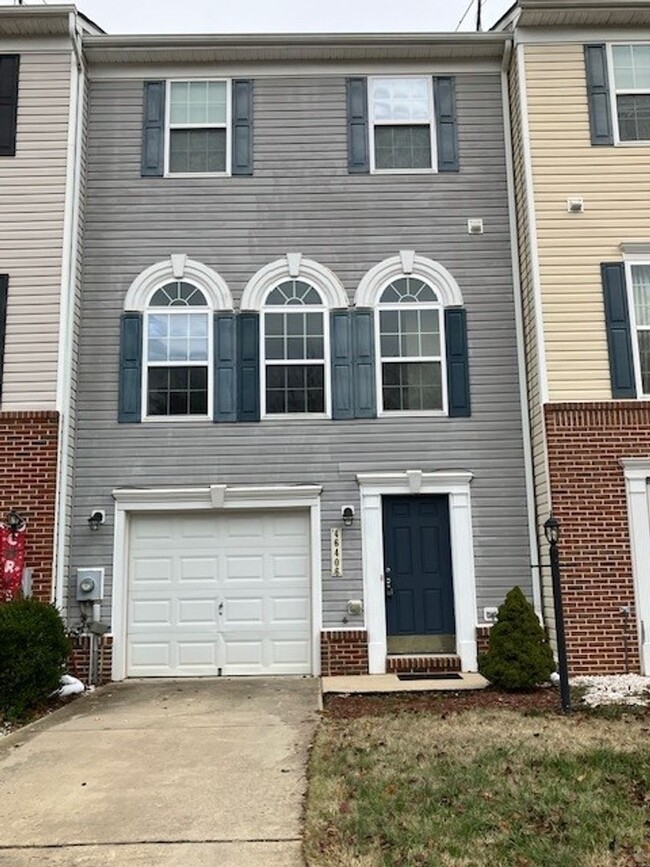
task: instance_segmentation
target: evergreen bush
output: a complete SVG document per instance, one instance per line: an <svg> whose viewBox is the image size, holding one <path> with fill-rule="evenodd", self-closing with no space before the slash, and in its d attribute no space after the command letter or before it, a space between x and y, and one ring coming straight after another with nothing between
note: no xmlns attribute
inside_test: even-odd
<svg viewBox="0 0 650 867"><path fill-rule="evenodd" d="M58 688L71 648L61 616L54 606L29 598L14 600L0 605L0 716L8 720L20 720L36 704L46 699Z"/></svg>
<svg viewBox="0 0 650 867"><path fill-rule="evenodd" d="M553 656L545 630L540 624L533 607L527 600L519 587L514 587L507 595L505 601L499 608L497 621L490 631L488 652L479 656L479 672L495 686L511 691L526 690L548 681L555 668Z"/></svg>

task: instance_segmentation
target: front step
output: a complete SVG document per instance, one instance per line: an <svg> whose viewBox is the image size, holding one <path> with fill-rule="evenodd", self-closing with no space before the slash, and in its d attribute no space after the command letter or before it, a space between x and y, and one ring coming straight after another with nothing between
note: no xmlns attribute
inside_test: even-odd
<svg viewBox="0 0 650 867"><path fill-rule="evenodd" d="M401 654L392 654L387 656L386 663L386 672L395 674L408 673L430 673L461 672L461 658L454 654L421 654L417 655Z"/></svg>

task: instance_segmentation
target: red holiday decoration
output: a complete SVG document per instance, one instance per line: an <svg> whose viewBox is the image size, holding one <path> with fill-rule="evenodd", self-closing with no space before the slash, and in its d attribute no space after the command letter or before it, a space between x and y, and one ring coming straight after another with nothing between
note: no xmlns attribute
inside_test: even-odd
<svg viewBox="0 0 650 867"><path fill-rule="evenodd" d="M26 533L24 526L19 530L12 530L5 526L0 525L0 602L10 601L18 596L22 588L22 580L25 563Z"/></svg>

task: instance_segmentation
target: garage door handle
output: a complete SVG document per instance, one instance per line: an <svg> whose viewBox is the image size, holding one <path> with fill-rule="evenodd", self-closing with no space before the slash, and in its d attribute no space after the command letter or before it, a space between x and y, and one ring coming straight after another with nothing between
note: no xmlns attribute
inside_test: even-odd
<svg viewBox="0 0 650 867"><path fill-rule="evenodd" d="M218 606L218 614L221 615L223 614L224 603L221 601Z"/></svg>

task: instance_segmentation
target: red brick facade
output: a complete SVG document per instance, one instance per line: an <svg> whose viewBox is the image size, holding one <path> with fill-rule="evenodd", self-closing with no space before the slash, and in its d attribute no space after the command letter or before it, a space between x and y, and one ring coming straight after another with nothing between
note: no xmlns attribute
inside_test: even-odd
<svg viewBox="0 0 650 867"><path fill-rule="evenodd" d="M87 634L76 636L72 639L73 647L72 653L69 663L69 672L87 685L91 683L90 667L91 663L91 636ZM113 639L111 635L106 635L99 638L100 643L97 675L96 680L97 685L106 684L112 680L112 655Z"/></svg>
<svg viewBox="0 0 650 867"><path fill-rule="evenodd" d="M26 566L32 569L32 591L34 596L45 601L51 601L53 586L53 566L58 446L58 413L42 411L38 412L0 412L0 518L13 508L27 519L27 534Z"/></svg>
<svg viewBox="0 0 650 867"><path fill-rule="evenodd" d="M368 674L368 660L367 631L361 629L351 630L342 630L322 631L321 636L321 667L323 676L357 675Z"/></svg>
<svg viewBox="0 0 650 867"><path fill-rule="evenodd" d="M603 403L568 403L546 405L545 416L551 495L554 513L561 525L560 555L569 665L571 673L614 673L625 671L625 646L623 606L632 606L628 638L630 670L639 671L638 640L634 610L635 599L624 474L620 459L650 456L650 402L618 402Z"/></svg>

